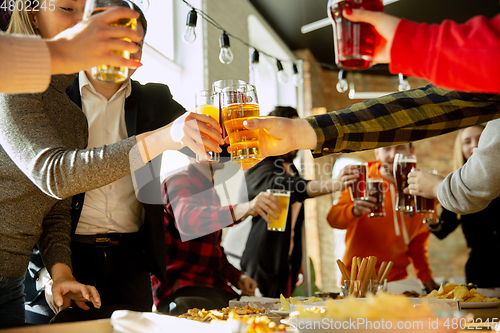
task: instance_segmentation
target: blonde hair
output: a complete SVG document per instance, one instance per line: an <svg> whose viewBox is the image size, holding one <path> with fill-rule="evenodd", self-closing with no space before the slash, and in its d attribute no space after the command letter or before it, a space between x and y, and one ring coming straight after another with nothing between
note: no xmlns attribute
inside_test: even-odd
<svg viewBox="0 0 500 333"><path fill-rule="evenodd" d="M14 11L12 13L9 25L6 33L12 34L37 35L33 27L30 17L30 11L26 5L25 0L16 0L15 7Z"/></svg>
<svg viewBox="0 0 500 333"><path fill-rule="evenodd" d="M466 161L463 154L462 147L463 147L462 142L462 134L464 130L465 129L462 129L458 132L457 136L455 140L453 152L453 161L452 159L453 170L457 170L458 169L464 165ZM484 130L485 126L486 125L480 124L475 125L470 127L478 127Z"/></svg>

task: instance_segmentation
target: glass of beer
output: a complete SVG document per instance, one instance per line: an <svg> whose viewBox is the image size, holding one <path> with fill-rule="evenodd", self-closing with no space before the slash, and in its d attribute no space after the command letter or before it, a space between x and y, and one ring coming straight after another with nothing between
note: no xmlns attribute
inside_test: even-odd
<svg viewBox="0 0 500 333"><path fill-rule="evenodd" d="M373 59L374 51L377 40L378 34L371 24L352 22L343 17L342 11L347 8L356 9L361 9L373 11L383 11L383 4L382 0L329 0L327 7L328 14L333 26L334 38L334 46L336 63L339 68L347 70L361 70L369 68L373 65Z"/></svg>
<svg viewBox="0 0 500 333"><path fill-rule="evenodd" d="M119 67L107 65L100 65L91 69L91 74L93 78L101 81L117 83L118 82L122 82L128 79L129 69L123 66ZM84 12L84 19L88 18L92 15L97 14L113 7L121 6L122 7L126 7L134 10L134 6L131 0L87 0ZM137 23L137 19L127 19L121 19L110 24L112 26L128 27L136 31ZM130 51L113 51L113 53L120 55L127 59L130 59ZM125 40L129 41L131 40L125 39Z"/></svg>
<svg viewBox="0 0 500 333"><path fill-rule="evenodd" d="M222 93L222 90L231 87L235 87L235 86L247 84L245 81L237 79L223 79L221 80L215 81L212 85L212 90L219 94ZM227 130L226 129L224 125L224 122L222 118L222 111L221 102L220 104L221 99L219 97L218 99L218 104L220 117L219 119L219 123L221 127L222 131L222 138L225 140L228 136ZM226 148L229 144L225 143L220 146L225 146Z"/></svg>
<svg viewBox="0 0 500 333"><path fill-rule="evenodd" d="M281 213L277 214L279 219L275 219L270 215L271 223L268 223L267 226L268 231L275 231L284 232L286 229L286 225L288 213L288 209L290 200L290 191L286 190L276 189L268 189L266 192L273 194L280 202L279 207L281 209Z"/></svg>
<svg viewBox="0 0 500 333"><path fill-rule="evenodd" d="M210 116L219 122L219 117L218 98L215 98L219 95L215 92L210 90L211 91L200 91L195 93L195 108L196 113L208 115ZM196 161L200 163L206 163L219 162L220 156L218 152L206 151L210 158L206 159L197 155L196 156Z"/></svg>
<svg viewBox="0 0 500 333"><path fill-rule="evenodd" d="M435 204L435 199L430 199L415 195L414 197L416 209L414 210L418 213L433 213L435 212L435 208L436 202ZM437 170L433 169L430 173L437 174ZM417 170L413 170L411 171L415 171Z"/></svg>
<svg viewBox="0 0 500 333"><path fill-rule="evenodd" d="M367 183L367 176L368 164L363 162L353 164L358 168L359 174L359 178L353 183L349 187L352 200L367 200L369 197Z"/></svg>
<svg viewBox="0 0 500 333"><path fill-rule="evenodd" d="M417 159L415 155L396 154L394 158L393 169L394 176L396 183L397 190L396 205L395 209L398 211L414 212L414 196L408 194L404 194L403 190L408 186L408 175L416 166Z"/></svg>
<svg viewBox="0 0 500 333"><path fill-rule="evenodd" d="M367 183L368 187L369 195L375 197L376 199L375 205L372 209L369 215L370 218L377 217L381 217L385 216L384 203L385 188L383 180L380 178L370 178Z"/></svg>
<svg viewBox="0 0 500 333"><path fill-rule="evenodd" d="M245 163L262 160L258 138L259 130L249 130L243 126L244 121L257 118L260 116L256 90L254 86L249 84L244 84L225 88L220 95L223 121L228 134L231 148L231 161L234 163Z"/></svg>

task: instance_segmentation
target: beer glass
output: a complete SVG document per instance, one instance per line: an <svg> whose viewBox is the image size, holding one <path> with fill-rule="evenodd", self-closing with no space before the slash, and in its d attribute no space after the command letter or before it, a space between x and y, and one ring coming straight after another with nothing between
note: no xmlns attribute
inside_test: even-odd
<svg viewBox="0 0 500 333"><path fill-rule="evenodd" d="M100 65L91 69L91 74L93 78L101 81L118 83L116 82L122 82L128 79L129 69L123 66L118 67L107 65ZM102 12L112 7L120 6L134 9L132 1L128 0L87 0L84 12L84 19L88 18L92 15ZM137 23L137 19L127 19L121 19L110 24L112 26L119 26L128 27L136 31ZM127 59L130 59L130 51L113 51L113 53L120 55Z"/></svg>
<svg viewBox="0 0 500 333"><path fill-rule="evenodd" d="M414 196L408 194L404 194L403 190L408 186L408 175L412 169L416 167L417 159L415 155L396 154L394 158L393 167L394 179L395 177L397 191L396 204L395 211L401 211L414 212Z"/></svg>
<svg viewBox="0 0 500 333"><path fill-rule="evenodd" d="M200 91L195 93L195 108L196 113L208 115L210 116L219 122L219 113L217 93L210 91ZM206 159L196 154L196 161L200 163L204 163L219 162L220 156L218 152L206 151L210 158Z"/></svg>
<svg viewBox="0 0 500 333"><path fill-rule="evenodd" d="M385 188L383 180L380 178L374 178L372 179L368 179L368 190L370 195L375 197L376 199L375 205L372 209L369 215L370 218L377 217L381 217L385 216L384 203Z"/></svg>
<svg viewBox="0 0 500 333"><path fill-rule="evenodd" d="M414 210L418 213L434 213L435 211L435 199L430 199L415 195L414 197L416 209ZM436 171L435 169L430 172L437 175L437 169ZM417 170L413 170L411 171L415 171Z"/></svg>
<svg viewBox="0 0 500 333"><path fill-rule="evenodd" d="M279 208L281 209L281 213L277 214L279 219L275 219L270 215L271 223L268 223L267 226L268 231L275 231L284 232L286 229L286 225L288 213L288 209L290 200L290 191L286 190L274 189L268 189L266 192L273 194L279 201Z"/></svg>
<svg viewBox="0 0 500 333"><path fill-rule="evenodd" d="M216 81L212 84L212 90L219 94L222 93L222 90L227 88L244 84L248 84L245 81L237 79L224 79ZM218 98L219 112L220 116L219 121L222 131L222 138L225 140L228 136L222 117L222 108L220 102L220 98ZM229 145L225 143L220 146L227 146Z"/></svg>
<svg viewBox="0 0 500 333"><path fill-rule="evenodd" d="M366 200L369 198L367 184L367 176L368 164L363 162L363 163L354 163L359 172L359 178L353 183L349 187L352 200Z"/></svg>
<svg viewBox="0 0 500 333"><path fill-rule="evenodd" d="M254 86L249 84L244 84L236 86L230 87L223 89L220 95L223 121L227 131L231 148L231 161L234 163L248 163L254 161L262 160L258 138L259 130L250 130L244 127L243 123L247 120L258 118L260 114L256 90Z"/></svg>
<svg viewBox="0 0 500 333"><path fill-rule="evenodd" d="M373 64L373 58L375 46L378 35L373 26L367 23L360 23L352 22L343 17L342 11L347 8L356 9L363 9L373 11L383 11L383 4L382 0L329 0L327 7L328 15L333 25L334 39L334 46L336 62L339 68L347 70L360 70L370 68Z"/></svg>

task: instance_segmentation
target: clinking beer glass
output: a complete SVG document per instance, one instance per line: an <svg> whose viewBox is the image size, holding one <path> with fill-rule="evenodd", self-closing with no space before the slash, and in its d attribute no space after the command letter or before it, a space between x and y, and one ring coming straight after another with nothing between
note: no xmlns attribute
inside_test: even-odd
<svg viewBox="0 0 500 333"><path fill-rule="evenodd" d="M436 206L435 199L432 199L426 198L419 196L415 195L414 197L416 210L417 213L434 213L435 211L435 204ZM436 171L435 169L430 172L437 175L437 169ZM412 171L419 171L416 169L412 169Z"/></svg>
<svg viewBox="0 0 500 333"><path fill-rule="evenodd" d="M353 9L363 9L373 11L383 11L383 4L382 0L329 0L327 7L328 15L333 25L334 37L334 44L336 63L340 69L355 70L360 70L370 68L373 64L373 56L378 35L373 26L367 23L359 22L352 22L343 17L343 10L348 8Z"/></svg>
<svg viewBox="0 0 500 333"><path fill-rule="evenodd" d="M245 81L237 79L220 79L222 80L215 81L212 85L212 90L219 95L218 101L219 113L220 117L219 118L219 124L222 130L222 138L225 140L228 136L227 130L226 130L222 116L222 111L221 100L220 95L224 89L231 87L238 87L236 86L247 84ZM228 144L225 143L220 146L225 146L227 150Z"/></svg>
<svg viewBox="0 0 500 333"><path fill-rule="evenodd" d="M100 65L91 69L91 74L94 79L107 82L124 82L128 77L128 68L123 66L119 67L106 65ZM88 18L92 15L102 12L113 7L120 6L134 9L132 1L128 0L87 0L84 11L84 19ZM127 19L121 19L110 24L112 26L128 27L134 30L137 28L137 19ZM113 51L113 53L120 55L127 59L130 59L130 51ZM131 40L126 39L127 41Z"/></svg>
<svg viewBox="0 0 500 333"><path fill-rule="evenodd" d="M396 154L394 158L393 169L394 176L396 183L397 191L396 204L395 211L401 211L414 212L414 198L411 194L406 194L403 192L404 188L408 187L408 175L412 169L416 167L417 159L415 155Z"/></svg>
<svg viewBox="0 0 500 333"><path fill-rule="evenodd" d="M218 93L211 91L200 91L195 93L195 101L196 113L208 115L210 116L219 122ZM219 152L207 151L209 158L207 159L203 158L196 154L196 161L200 163L206 163L219 162L220 158Z"/></svg>
<svg viewBox="0 0 500 333"><path fill-rule="evenodd" d="M384 203L385 188L383 180L380 178L370 178L367 183L368 190L370 195L376 198L375 206L372 209L369 215L370 218L377 217L381 217L385 216Z"/></svg>
<svg viewBox="0 0 500 333"><path fill-rule="evenodd" d="M258 135L260 130L249 130L242 124L247 120L258 118L260 115L256 90L254 86L249 84L244 84L223 89L220 95L222 111L223 121L228 134L231 148L231 161L234 163L247 163L260 160L262 159Z"/></svg>
<svg viewBox="0 0 500 333"><path fill-rule="evenodd" d="M368 200L369 197L367 183L367 176L368 164L363 162L361 163L356 163L354 164L357 168L359 172L359 178L353 183L349 187L352 200Z"/></svg>

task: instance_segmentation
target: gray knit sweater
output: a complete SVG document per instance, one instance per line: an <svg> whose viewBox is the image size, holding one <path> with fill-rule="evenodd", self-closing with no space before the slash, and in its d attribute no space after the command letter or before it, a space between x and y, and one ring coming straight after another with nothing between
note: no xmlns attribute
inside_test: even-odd
<svg viewBox="0 0 500 333"><path fill-rule="evenodd" d="M473 155L469 159L465 165L454 172L448 175L438 188L438 199L444 208L459 214L469 214L483 210L491 201L499 196L500 192L500 118L489 122L481 135L478 148L474 149Z"/></svg>
<svg viewBox="0 0 500 333"><path fill-rule="evenodd" d="M53 77L49 88L41 94L7 95L0 94L0 269L0 276L11 277L19 277L24 276L33 246L38 242L46 267L51 268L56 263L60 262L71 266L69 245L71 220L70 215L71 196L108 184L130 173L129 160L129 153L135 144L135 138L131 137L118 143L98 148L87 149L88 127L84 113L66 96L65 89L75 76L58 75Z"/></svg>

